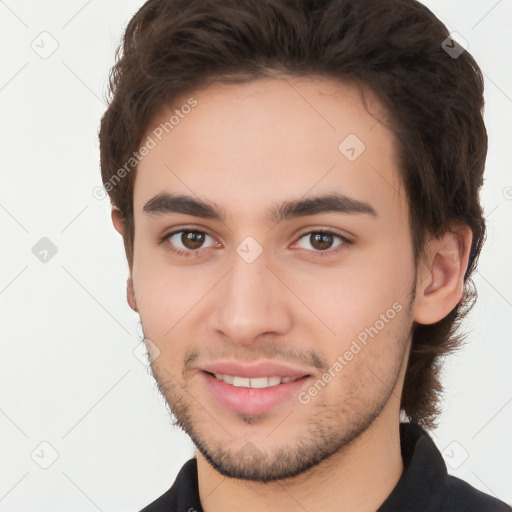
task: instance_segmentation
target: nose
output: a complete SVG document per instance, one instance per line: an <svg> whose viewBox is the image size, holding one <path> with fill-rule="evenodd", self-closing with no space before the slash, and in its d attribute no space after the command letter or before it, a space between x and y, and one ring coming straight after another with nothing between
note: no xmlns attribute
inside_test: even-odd
<svg viewBox="0 0 512 512"><path fill-rule="evenodd" d="M255 343L258 337L264 335L271 335L286 334L291 328L293 324L293 317L291 308L293 304L291 295L281 280L275 275L280 273L268 267L269 263L264 251L255 261L249 263L235 253L232 260L232 268L215 289L214 299L215 303L210 319L210 327L233 342L242 345L250 345Z"/></svg>

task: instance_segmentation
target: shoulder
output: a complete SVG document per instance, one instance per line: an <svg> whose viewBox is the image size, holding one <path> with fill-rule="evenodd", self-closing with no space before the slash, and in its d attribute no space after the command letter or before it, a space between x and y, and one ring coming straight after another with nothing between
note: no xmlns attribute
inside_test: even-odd
<svg viewBox="0 0 512 512"><path fill-rule="evenodd" d="M399 481L378 512L394 512L398 510L409 510L429 512L512 512L512 508L502 501L479 490L459 478L448 474L446 465L441 453L429 433L416 423L400 423L400 437L404 471Z"/></svg>
<svg viewBox="0 0 512 512"><path fill-rule="evenodd" d="M172 511L195 512L202 512L199 497L197 478L197 460L194 458L189 460L184 464L171 487L162 495L144 508L139 512L168 512Z"/></svg>
<svg viewBox="0 0 512 512"><path fill-rule="evenodd" d="M475 488L463 480L451 475L447 475L445 499L439 511L453 511L460 510L466 512L512 512L512 508L504 502L485 493Z"/></svg>

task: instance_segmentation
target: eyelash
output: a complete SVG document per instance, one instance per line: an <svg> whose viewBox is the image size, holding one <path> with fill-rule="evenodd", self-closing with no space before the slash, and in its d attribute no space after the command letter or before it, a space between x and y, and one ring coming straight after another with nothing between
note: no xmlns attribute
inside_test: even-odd
<svg viewBox="0 0 512 512"><path fill-rule="evenodd" d="M342 243L333 249L328 249L324 251L305 250L311 253L312 256L317 257L322 257L329 256L337 252L343 248L343 246L350 245L352 241L340 234L329 230L319 229L304 233L297 239L297 242L308 235L315 234L321 234L330 235L342 242ZM205 250L209 248L202 248L195 250L189 250L185 251L178 249L168 243L166 249L177 256L190 257L194 255L198 256L202 250ZM186 232L190 232L202 234L210 236L206 232L194 229L183 229L174 231L159 238L159 243L164 244L168 242L170 238L176 234Z"/></svg>

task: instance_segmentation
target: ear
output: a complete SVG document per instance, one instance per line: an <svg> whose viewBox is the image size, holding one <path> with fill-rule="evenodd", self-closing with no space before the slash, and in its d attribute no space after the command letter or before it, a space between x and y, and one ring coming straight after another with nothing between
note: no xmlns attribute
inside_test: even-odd
<svg viewBox="0 0 512 512"><path fill-rule="evenodd" d="M133 280L131 276L130 276L127 281L127 300L129 305L133 311L138 312L133 284Z"/></svg>
<svg viewBox="0 0 512 512"><path fill-rule="evenodd" d="M112 208L111 216L114 227L123 237L124 235L124 227L125 229L123 218L120 210L114 206Z"/></svg>
<svg viewBox="0 0 512 512"><path fill-rule="evenodd" d="M414 308L414 321L420 324L432 324L441 320L451 312L462 299L464 288L464 276L467 269L472 240L472 232L468 225L462 224L452 224L450 229L440 238L431 239L428 243L426 260L420 264L416 286L416 298Z"/></svg>
<svg viewBox="0 0 512 512"><path fill-rule="evenodd" d="M115 228L124 238L125 224L121 212L118 208L114 207L113 206L111 214L112 221ZM135 295L133 284L133 280L131 276L127 279L127 301L131 309L138 313Z"/></svg>

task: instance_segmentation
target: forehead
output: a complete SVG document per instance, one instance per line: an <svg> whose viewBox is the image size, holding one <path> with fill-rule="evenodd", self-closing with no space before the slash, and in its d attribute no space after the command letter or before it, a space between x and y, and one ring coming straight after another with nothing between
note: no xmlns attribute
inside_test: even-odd
<svg viewBox="0 0 512 512"><path fill-rule="evenodd" d="M382 124L386 113L373 94L365 90L364 102L359 88L330 80L313 78L277 80L265 79L239 84L215 84L176 98L172 105L161 109L150 123L142 143L150 141L152 148L138 165L134 193L134 209L141 212L145 203L155 195L164 192L194 195L219 204L228 216L249 215L252 207L260 212L275 201L295 199L311 194L316 195L331 192L339 192L376 205L375 209L388 210L391 215L402 210L404 198L399 172L396 164L394 135Z"/></svg>

